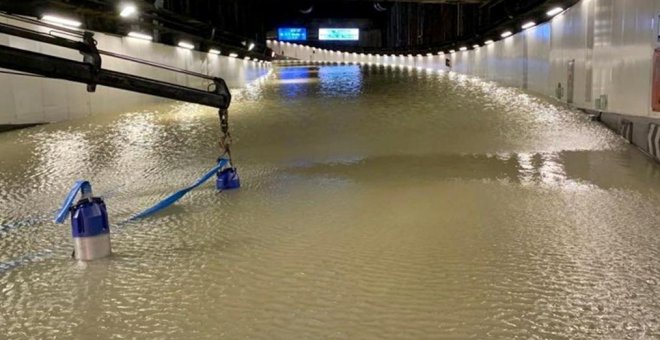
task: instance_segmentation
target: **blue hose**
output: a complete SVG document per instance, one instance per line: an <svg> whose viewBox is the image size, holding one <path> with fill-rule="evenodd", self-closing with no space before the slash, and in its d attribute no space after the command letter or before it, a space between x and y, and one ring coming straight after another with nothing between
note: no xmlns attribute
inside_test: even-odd
<svg viewBox="0 0 660 340"><path fill-rule="evenodd" d="M202 184L208 180L216 174L220 170L227 165L229 161L223 158L219 160L218 164L206 173L195 182L191 185L172 194L151 207L135 215L129 219L130 221L147 217L154 214L159 211L164 209L170 206L187 194L189 192Z"/></svg>
<svg viewBox="0 0 660 340"><path fill-rule="evenodd" d="M55 218L55 223L62 224L66 218L73 203L79 192L81 192L83 196L91 196L92 190L91 185L88 181L80 180L75 182L74 186L71 189Z"/></svg>
<svg viewBox="0 0 660 340"><path fill-rule="evenodd" d="M229 159L220 158L216 166L211 169L191 185L172 194L151 207L131 217L127 222L147 217L156 213L170 206L186 195L186 194L204 183L229 164ZM92 193L91 184L87 181L81 180L76 182L67 195L55 219L55 223L63 223L68 215L70 209L79 193L84 197L91 197ZM16 258L6 262L0 262L0 273L2 273L31 262L35 262L51 256L54 252L51 250L43 250ZM18 226L24 223L17 223ZM6 229L3 224L2 229Z"/></svg>

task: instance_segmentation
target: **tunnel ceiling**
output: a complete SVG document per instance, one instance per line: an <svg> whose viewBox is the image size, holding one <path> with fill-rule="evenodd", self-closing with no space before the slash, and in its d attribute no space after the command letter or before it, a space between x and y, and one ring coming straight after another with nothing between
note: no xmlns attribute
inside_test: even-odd
<svg viewBox="0 0 660 340"><path fill-rule="evenodd" d="M380 1L364 0L292 0L288 1L252 0L132 0L139 7L140 16L134 20L123 20L118 17L118 8L131 0L24 0L20 1L0 0L0 11L36 16L52 11L73 16L83 20L86 28L99 31L124 34L131 30L158 31L158 41L171 44L182 37L195 37L204 41L236 49L245 48L247 41L254 42L259 47L255 50L268 55L265 45L266 39L275 39L278 27L306 27L313 37L306 44L350 51L406 53L428 51L452 44L464 43L476 39L481 39L498 30L508 27L519 27L520 21L535 17L543 20L545 11L551 6L561 5L567 8L578 0L385 0ZM331 43L314 40L313 36L319 27L351 27L360 28L360 43Z"/></svg>
<svg viewBox="0 0 660 340"><path fill-rule="evenodd" d="M487 3L493 0L348 0L350 1L375 2L387 2L410 3L419 3L440 4L483 4ZM316 0L319 1L332 1L336 2L336 0ZM281 2L286 2L285 0Z"/></svg>

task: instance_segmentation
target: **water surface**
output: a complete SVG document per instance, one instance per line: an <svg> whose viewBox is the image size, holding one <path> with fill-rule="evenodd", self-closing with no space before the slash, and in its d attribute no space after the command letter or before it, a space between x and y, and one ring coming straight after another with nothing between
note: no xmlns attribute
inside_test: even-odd
<svg viewBox="0 0 660 340"><path fill-rule="evenodd" d="M0 134L0 262L15 264L0 273L0 338L196 339L237 338L286 339L423 339L427 338L574 339L586 338L631 339L660 337L658 286L660 270L660 167L611 132L581 114L518 90L455 74L369 66L281 67L272 75L237 94L231 112L235 157L244 185L240 190L218 194L210 183L191 193L173 208L138 223L120 224L128 217L191 182L215 164L219 120L214 109L184 104L166 104L135 112L96 117ZM114 256L88 264L71 261L70 228L49 222L72 182L82 177L91 181L97 194L106 195L111 218Z"/></svg>

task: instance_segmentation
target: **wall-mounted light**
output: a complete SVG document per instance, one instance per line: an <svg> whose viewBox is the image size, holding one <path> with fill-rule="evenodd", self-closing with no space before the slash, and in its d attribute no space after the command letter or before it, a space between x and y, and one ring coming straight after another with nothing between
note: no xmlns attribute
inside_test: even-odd
<svg viewBox="0 0 660 340"><path fill-rule="evenodd" d="M44 15L41 19L41 20L54 24L71 27L79 27L83 24L82 23L76 20L71 19L57 16L53 15Z"/></svg>
<svg viewBox="0 0 660 340"><path fill-rule="evenodd" d="M123 4L120 11L120 17L125 18L133 16L136 14L137 14L137 7L133 4Z"/></svg>
<svg viewBox="0 0 660 340"><path fill-rule="evenodd" d="M178 44L179 47L192 50L193 49L195 48L195 45L189 42L184 41L180 41Z"/></svg>
<svg viewBox="0 0 660 340"><path fill-rule="evenodd" d="M454 54L456 51L452 49L452 50L449 51L450 54Z"/></svg>
<svg viewBox="0 0 660 340"><path fill-rule="evenodd" d="M501 36L503 38L504 38L508 37L512 35L512 32L510 31L506 31L502 33Z"/></svg>
<svg viewBox="0 0 660 340"><path fill-rule="evenodd" d="M477 44L473 45L474 50L475 49L477 49L481 46L478 44Z"/></svg>
<svg viewBox="0 0 660 340"><path fill-rule="evenodd" d="M483 43L486 45L490 45L494 43L494 41L492 40L488 40Z"/></svg>
<svg viewBox="0 0 660 340"><path fill-rule="evenodd" d="M209 49L209 51L208 51L210 54L219 55L221 54L221 51L216 49Z"/></svg>
<svg viewBox="0 0 660 340"><path fill-rule="evenodd" d="M529 22L528 22L522 25L522 29L528 29L533 27L536 26L536 23L532 21L531 21Z"/></svg>
<svg viewBox="0 0 660 340"><path fill-rule="evenodd" d="M428 56L430 57L434 55L431 53L427 53L427 57Z"/></svg>
<svg viewBox="0 0 660 340"><path fill-rule="evenodd" d="M252 51L254 49L255 45L254 43L250 43L248 47L248 51Z"/></svg>
<svg viewBox="0 0 660 340"><path fill-rule="evenodd" d="M458 49L461 51L466 51L467 49L467 47L465 46L463 46Z"/></svg>
<svg viewBox="0 0 660 340"><path fill-rule="evenodd" d="M563 12L563 8L559 7L555 7L547 12L547 16L552 17L562 12Z"/></svg>
<svg viewBox="0 0 660 340"><path fill-rule="evenodd" d="M129 32L128 35L130 37L143 40L152 41L153 39L154 38L150 35L138 32Z"/></svg>
<svg viewBox="0 0 660 340"><path fill-rule="evenodd" d="M238 57L238 54L236 53L231 53L230 52L229 57L236 58Z"/></svg>

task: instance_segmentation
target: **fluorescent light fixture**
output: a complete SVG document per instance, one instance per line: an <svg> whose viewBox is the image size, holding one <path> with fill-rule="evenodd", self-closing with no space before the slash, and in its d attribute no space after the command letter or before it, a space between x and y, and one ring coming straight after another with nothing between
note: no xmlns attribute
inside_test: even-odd
<svg viewBox="0 0 660 340"><path fill-rule="evenodd" d="M532 21L528 22L523 25L522 24L522 29L528 29L533 27L536 26L536 23Z"/></svg>
<svg viewBox="0 0 660 340"><path fill-rule="evenodd" d="M53 15L45 15L40 19L47 22L64 26L73 27L79 27L83 24L81 22L71 19L61 17Z"/></svg>
<svg viewBox="0 0 660 340"><path fill-rule="evenodd" d="M563 10L563 8L559 7L555 7L547 12L547 15L550 17L554 16L562 12Z"/></svg>
<svg viewBox="0 0 660 340"><path fill-rule="evenodd" d="M481 46L477 44L476 44L472 46L474 47L473 48L477 49Z"/></svg>
<svg viewBox="0 0 660 340"><path fill-rule="evenodd" d="M458 49L461 51L466 51L467 49L467 47L465 46L463 46Z"/></svg>
<svg viewBox="0 0 660 340"><path fill-rule="evenodd" d="M221 51L216 49L209 49L209 51L208 51L210 54L219 55L221 54Z"/></svg>
<svg viewBox="0 0 660 340"><path fill-rule="evenodd" d="M230 52L229 57L236 58L238 57L238 54L236 53L231 53Z"/></svg>
<svg viewBox="0 0 660 340"><path fill-rule="evenodd" d="M502 33L501 36L503 38L504 38L508 37L512 35L512 32L510 31L506 31Z"/></svg>
<svg viewBox="0 0 660 340"><path fill-rule="evenodd" d="M178 46L186 49L191 49L191 50L195 48L195 45L189 42L184 41L180 41L178 44Z"/></svg>
<svg viewBox="0 0 660 340"><path fill-rule="evenodd" d="M488 45L493 44L493 40L488 40L483 43L486 45Z"/></svg>
<svg viewBox="0 0 660 340"><path fill-rule="evenodd" d="M137 12L137 8L135 5L131 4L125 4L127 5L123 5L122 8L120 12L120 16L124 18L126 18L135 15Z"/></svg>
<svg viewBox="0 0 660 340"><path fill-rule="evenodd" d="M154 38L150 35L142 33L136 32L129 32L128 35L130 37L138 39L152 41L153 39Z"/></svg>

